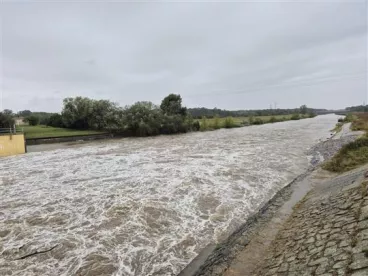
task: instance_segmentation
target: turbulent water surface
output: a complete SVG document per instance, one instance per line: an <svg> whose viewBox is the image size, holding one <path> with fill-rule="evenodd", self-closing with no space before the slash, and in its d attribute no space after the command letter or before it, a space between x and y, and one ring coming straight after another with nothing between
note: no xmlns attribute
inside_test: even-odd
<svg viewBox="0 0 368 276"><path fill-rule="evenodd" d="M337 120L336 115L327 115L311 119L209 132L149 138L125 139L76 145L40 152L0 159L0 276L12 271L14 275L177 275L207 244L221 241L245 221L249 215L276 192L308 167L307 150L321 139L326 139Z"/></svg>

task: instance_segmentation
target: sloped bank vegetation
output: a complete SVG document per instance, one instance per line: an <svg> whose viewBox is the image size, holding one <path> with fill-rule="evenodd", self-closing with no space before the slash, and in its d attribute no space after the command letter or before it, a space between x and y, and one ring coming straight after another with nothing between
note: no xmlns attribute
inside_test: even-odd
<svg viewBox="0 0 368 276"><path fill-rule="evenodd" d="M363 131L366 133L354 141L344 145L334 157L323 165L323 168L329 171L336 172L345 172L358 167L359 166L368 163L368 113L354 113L352 114L348 114L345 119L338 121L341 125L348 122L351 122L351 130L356 131Z"/></svg>

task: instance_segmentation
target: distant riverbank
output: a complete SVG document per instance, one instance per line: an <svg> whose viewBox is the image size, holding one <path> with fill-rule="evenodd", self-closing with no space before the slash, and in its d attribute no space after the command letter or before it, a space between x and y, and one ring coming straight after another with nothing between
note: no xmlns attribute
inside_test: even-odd
<svg viewBox="0 0 368 276"><path fill-rule="evenodd" d="M309 118L313 118L317 116L313 113L305 114L299 114L294 114L280 115L262 116L258 116L236 117L222 117L214 116L210 118L204 117L198 120L200 124L200 130L203 131L214 130L222 128L233 128L254 125L261 125L270 123L274 123L287 121L294 120L299 120Z"/></svg>
<svg viewBox="0 0 368 276"><path fill-rule="evenodd" d="M136 137L128 134L124 135L120 133L110 133L102 131L86 130L80 130L52 127L43 125L31 126L25 125L18 128L24 131L28 146L29 145L33 145L80 141L87 141L105 139L110 139L116 137ZM258 125L281 122L293 120L299 120L314 117L313 115L305 114L290 114L288 115L246 117L230 117L222 118L218 117L210 118L203 118L197 120L200 125L200 131L210 131L223 128L235 128L253 125Z"/></svg>

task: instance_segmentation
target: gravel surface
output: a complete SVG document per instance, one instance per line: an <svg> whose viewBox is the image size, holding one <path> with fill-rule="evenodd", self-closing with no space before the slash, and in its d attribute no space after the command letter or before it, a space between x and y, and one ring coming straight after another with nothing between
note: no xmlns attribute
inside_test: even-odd
<svg viewBox="0 0 368 276"><path fill-rule="evenodd" d="M314 166L318 165L324 161L327 160L331 159L339 150L342 146L347 144L353 141L357 138L358 135L349 135L351 136L346 136L342 137L339 139L331 139L319 143L313 147L308 151L308 154L312 156L311 162L312 166Z"/></svg>

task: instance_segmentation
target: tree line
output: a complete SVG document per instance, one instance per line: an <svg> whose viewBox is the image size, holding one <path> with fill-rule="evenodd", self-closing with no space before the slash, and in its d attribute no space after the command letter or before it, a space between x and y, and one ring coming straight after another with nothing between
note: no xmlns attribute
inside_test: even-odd
<svg viewBox="0 0 368 276"><path fill-rule="evenodd" d="M368 112L368 105L361 105L359 106L354 106L348 107L344 110L351 112Z"/></svg>
<svg viewBox="0 0 368 276"><path fill-rule="evenodd" d="M96 100L85 97L65 98L63 101L63 108L61 113L43 113L39 112L35 113L28 110L18 112L17 117L23 117L31 125L43 124L48 126L84 130L98 130L132 136L146 136L162 134L167 134L184 133L190 131L197 131L200 127L199 122L193 120L192 116L188 112L186 108L182 106L182 99L180 95L171 94L164 98L159 106L147 101L141 101L129 106L122 107L115 103L108 100ZM14 116L10 110L7 111L8 121L4 120L4 127L11 127L14 122Z"/></svg>
<svg viewBox="0 0 368 276"><path fill-rule="evenodd" d="M129 106L122 107L115 103L108 100L96 100L85 97L65 98L63 101L63 107L61 113L34 112L28 110L24 110L15 114L10 110L5 110L0 113L0 128L6 128L13 127L14 123L14 117L23 118L23 120L31 125L36 125L40 124L49 126L82 130L97 130L130 136L148 136L153 135L183 133L191 131L206 130L206 119L215 118L214 127L208 125L209 129L215 129L221 127L235 127L240 126L234 123L233 117L237 117L241 116L250 118L244 125L255 124L262 124L266 122L255 116L270 116L295 114L291 119L300 119L299 114L304 114L304 117L311 117L315 116L313 110L304 105L299 108L293 109L281 109L230 111L218 109L198 108L188 109L182 106L182 99L180 95L170 94L162 100L161 105L156 105L151 102L145 101L141 101ZM283 121L282 118L271 117L267 122L271 122ZM226 118L224 121L220 121L216 118ZM196 119L201 118L201 123Z"/></svg>

